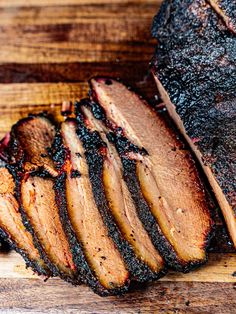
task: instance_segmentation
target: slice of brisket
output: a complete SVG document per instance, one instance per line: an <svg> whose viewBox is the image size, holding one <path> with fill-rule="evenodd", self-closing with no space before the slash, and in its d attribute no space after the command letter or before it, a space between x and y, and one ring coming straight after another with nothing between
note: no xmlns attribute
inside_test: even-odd
<svg viewBox="0 0 236 314"><path fill-rule="evenodd" d="M204 262L206 258L205 251L211 229L212 223L204 189L200 181L196 168L189 151L184 148L182 143L162 118L158 115L142 100L134 93L118 82L110 79L102 78L91 79L92 97L104 110L108 126L114 130L110 137L114 142L123 160L124 170L128 168L125 175L130 180L130 173L134 170L134 174L131 178L136 176L138 183L138 188L156 221L152 225L151 234L158 230L159 234L157 246L170 266L182 271L187 271L193 267ZM131 180L130 192L135 198L134 188L136 184L135 180ZM98 113L97 117L104 119L103 115Z"/></svg>
<svg viewBox="0 0 236 314"><path fill-rule="evenodd" d="M45 116L40 115L33 116L20 120L17 124L13 126L11 133L11 166L14 170L16 174L16 190L23 220L25 225L32 235L34 240L34 244L37 248L45 262L51 271L53 276L59 276L64 279L73 283L78 283L78 280L69 245L60 221L59 211L56 204L54 188L54 178L57 174L52 160L49 154L49 150L55 137L55 125Z"/></svg>
<svg viewBox="0 0 236 314"><path fill-rule="evenodd" d="M236 247L236 126L235 122L236 112L236 37L235 33L236 17L236 1L224 0L211 0L207 1L201 0L170 0L164 2L159 13L154 20L152 32L158 43L152 63L152 69L161 95L171 116L195 153L201 164L207 176L223 213L230 235Z"/></svg>
<svg viewBox="0 0 236 314"><path fill-rule="evenodd" d="M2 238L16 251L21 254L24 259L26 263L26 267L31 267L33 271L40 275L50 276L50 272L43 261L40 257L38 250L34 247L33 240L31 235L26 229L23 223L21 215L19 209L19 205L16 199L15 194L15 180L7 163L9 160L9 148L10 134L8 133L3 139L0 143L0 213L0 233Z"/></svg>
<svg viewBox="0 0 236 314"><path fill-rule="evenodd" d="M14 194L15 183L13 177L9 171L6 167L1 167L0 170L0 232L4 239L9 243L12 248L22 255L26 263L26 267L31 267L33 271L34 271L40 275L50 276L50 272L43 261L40 257L38 250L34 247L33 240L31 235L26 229L23 223L19 209L19 206Z"/></svg>
<svg viewBox="0 0 236 314"><path fill-rule="evenodd" d="M57 200L61 210L61 215L65 223L65 229L67 233L76 264L83 274L83 280L97 293L103 296L119 294L127 290L129 283L129 275L122 257L113 240L116 235L116 232L110 220L109 228L103 221L106 209L102 205L102 199L100 199L100 204L101 208L98 208L96 201L96 196L103 197L100 195L99 184L100 178L96 176L96 172L100 169L101 162L95 148L92 152L84 147L85 142L87 146L93 145L93 138L86 128L78 125L76 119L68 119L66 122L62 123L60 132L54 144L54 159L61 174L58 178L56 188ZM96 189L93 188L93 181L96 185Z"/></svg>

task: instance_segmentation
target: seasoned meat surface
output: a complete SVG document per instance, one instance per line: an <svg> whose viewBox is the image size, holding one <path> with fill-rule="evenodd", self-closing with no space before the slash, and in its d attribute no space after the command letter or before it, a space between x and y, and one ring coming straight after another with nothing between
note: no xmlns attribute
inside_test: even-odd
<svg viewBox="0 0 236 314"><path fill-rule="evenodd" d="M234 0L207 0L215 11L222 19L226 25L228 29L236 34L236 5Z"/></svg>
<svg viewBox="0 0 236 314"><path fill-rule="evenodd" d="M236 126L235 122L236 110L236 37L235 33L236 11L236 1L222 0L214 0L210 1L198 0L191 1L187 0L164 1L159 13L154 20L152 32L158 43L152 63L152 67L160 93L171 115L195 152L205 171L211 184L221 208L233 240L236 246Z"/></svg>

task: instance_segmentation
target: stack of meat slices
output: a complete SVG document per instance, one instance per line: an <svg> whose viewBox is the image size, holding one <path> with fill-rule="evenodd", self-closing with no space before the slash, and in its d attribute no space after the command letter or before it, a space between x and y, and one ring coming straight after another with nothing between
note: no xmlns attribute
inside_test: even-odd
<svg viewBox="0 0 236 314"><path fill-rule="evenodd" d="M160 113L156 112L136 94L117 81L104 78L96 78L91 80L90 98L75 103L75 116L67 118L59 127L46 115L40 114L23 119L13 126L11 132L1 143L0 193L1 205L0 225L2 233L11 244L24 258L28 266L40 275L57 276L73 284L87 283L99 295L113 295L125 292L132 280L142 282L155 280L164 275L169 267L179 271L186 272L206 262L206 249L212 227L208 200L194 162L189 151Z"/></svg>

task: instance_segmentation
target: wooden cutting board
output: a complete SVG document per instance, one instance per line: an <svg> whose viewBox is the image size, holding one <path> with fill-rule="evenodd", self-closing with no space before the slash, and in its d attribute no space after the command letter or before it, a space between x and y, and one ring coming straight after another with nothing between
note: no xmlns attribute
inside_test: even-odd
<svg viewBox="0 0 236 314"><path fill-rule="evenodd" d="M121 78L139 90L153 102L156 98L156 88L149 75L148 64L154 51L155 41L151 39L150 33L151 21L160 4L160 0L13 0L0 0L0 137L9 131L12 124L29 113L45 110L56 114L59 119L61 102L65 100L74 100L86 96L88 89L87 80L94 75L107 75ZM13 252L0 254L0 313L236 313L236 278L232 275L236 270L236 252L227 244L218 226L217 232L219 245L212 245L208 264L200 269L185 275L172 272L158 282L134 287L130 293L124 296L102 298L96 295L86 287L74 287L57 279L50 279L46 282L34 275L30 270L26 270L20 256Z"/></svg>

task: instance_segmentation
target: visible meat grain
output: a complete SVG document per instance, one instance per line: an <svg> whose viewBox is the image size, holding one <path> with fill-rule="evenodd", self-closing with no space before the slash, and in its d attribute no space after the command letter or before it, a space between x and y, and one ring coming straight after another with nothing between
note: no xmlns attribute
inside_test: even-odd
<svg viewBox="0 0 236 314"><path fill-rule="evenodd" d="M143 158L145 167L141 164L138 164L137 171L143 194L164 235L175 251L180 264L202 263L206 257L205 252L205 248L212 223L206 198L203 187L200 182L196 168L188 150L183 150L180 142L171 129L167 126L166 122L151 109L134 93L129 90L122 84L114 81L109 85L105 84L105 79L101 78L91 80L92 87L97 100L105 111L109 120L116 125L122 128L124 134L131 142L141 148L144 147L148 154Z"/></svg>
<svg viewBox="0 0 236 314"><path fill-rule="evenodd" d="M20 209L24 223L32 234L34 242L51 271L54 276L59 276L67 280L76 284L79 280L77 271L73 261L68 240L64 231L60 220L59 209L56 203L56 195L54 189L55 180L54 178L57 174L51 155L51 148L56 133L54 124L44 115L36 115L20 120L17 124L13 126L11 133L12 143L11 149L16 158L16 163L11 164L15 169L17 179L17 190L18 200L21 206Z"/></svg>
<svg viewBox="0 0 236 314"><path fill-rule="evenodd" d="M8 168L2 167L0 170L0 227L3 233L4 233L4 237L12 247L24 257L27 264L29 266L35 271L39 274L49 275L49 272L43 261L40 257L38 250L34 247L33 240L31 235L26 229L22 221L21 215L19 211L19 206L17 201L14 195L15 182L13 177L7 169Z"/></svg>
<svg viewBox="0 0 236 314"><path fill-rule="evenodd" d="M163 261L153 245L146 231L138 217L135 206L129 191L123 178L122 164L119 156L115 148L108 140L106 136L109 132L109 131L101 121L95 119L90 111L85 107L80 108L86 116L93 131L98 131L102 139L107 146L107 148L103 168L103 181L105 193L112 212L118 225L127 241L130 243L139 259L143 261L155 272L159 272L163 266Z"/></svg>
<svg viewBox="0 0 236 314"><path fill-rule="evenodd" d="M87 260L90 266L96 275L101 284L107 289L112 289L121 287L126 284L127 279L129 275L123 260L118 250L109 235L95 202L89 176L88 167L86 162L84 149L80 140L76 133L76 125L72 122L69 121L62 124L61 132L64 144L69 150L70 154L70 161L66 166L67 173L68 173L66 181L66 193L68 208L68 215L76 235L82 246ZM73 170L79 171L80 175L79 177L72 177L69 175L71 171L71 166Z"/></svg>

